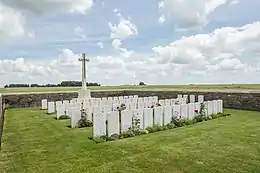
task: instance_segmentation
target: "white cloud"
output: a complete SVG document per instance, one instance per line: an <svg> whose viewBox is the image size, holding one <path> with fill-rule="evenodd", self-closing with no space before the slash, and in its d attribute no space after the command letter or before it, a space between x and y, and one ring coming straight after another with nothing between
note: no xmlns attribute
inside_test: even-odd
<svg viewBox="0 0 260 173"><path fill-rule="evenodd" d="M104 46L102 42L97 42L97 46L99 46L102 50L104 47Z"/></svg>
<svg viewBox="0 0 260 173"><path fill-rule="evenodd" d="M173 42L166 46L158 46L153 48L155 55L153 58L157 63L162 64L168 64L166 63L174 64L187 65L190 67L189 70L196 68L202 70L206 70L207 68L211 68L214 70L244 70L247 66L246 64L242 64L239 58L243 58L243 53L253 50L257 50L256 47L260 48L258 43L260 40L260 21L237 28L228 27L217 29L213 32L209 34L198 34L193 36L187 37L183 37L179 40Z"/></svg>
<svg viewBox="0 0 260 173"><path fill-rule="evenodd" d="M159 23L161 24L165 22L165 18L163 14L162 16L159 17Z"/></svg>
<svg viewBox="0 0 260 173"><path fill-rule="evenodd" d="M26 12L30 12L35 14L48 15L55 15L61 13L78 13L85 14L89 10L90 10L93 5L93 0L68 0L64 1L60 0L43 0L39 1L31 0L0 0L0 38L6 38L23 36L25 33L25 16ZM33 34L27 32L29 37L33 36Z"/></svg>
<svg viewBox="0 0 260 173"><path fill-rule="evenodd" d="M31 38L35 37L35 32L33 31L32 32L28 32L27 34L29 38L30 36Z"/></svg>
<svg viewBox="0 0 260 173"><path fill-rule="evenodd" d="M89 57L90 61L87 65L89 81L95 81L104 84L131 84L141 81L152 84L157 83L163 84L178 83L199 83L242 82L250 76L257 81L260 70L257 63L249 63L244 55L245 53L255 51L259 54L260 28L260 21L250 24L235 28L231 27L219 28L208 34L199 34L187 37L183 37L180 39L172 42L165 46L157 46L153 48L151 54L140 54L133 52L127 56L130 58L123 58L124 48L122 48L123 42L119 39L114 39L112 43L115 49L119 50L119 54L111 56ZM58 83L63 80L81 80L81 63L78 61L79 55L69 49L62 49L56 59L50 60L33 61L23 58L19 58L15 60L4 60L0 61L0 72L3 80L0 81L2 85L9 83L18 83L22 77L24 83Z"/></svg>
<svg viewBox="0 0 260 173"><path fill-rule="evenodd" d="M113 48L120 51L120 55L127 58L130 57L133 52L134 51L129 51L125 48L120 47L122 46L122 41L119 39L114 39L112 42L112 44Z"/></svg>
<svg viewBox="0 0 260 173"><path fill-rule="evenodd" d="M24 30L24 18L21 13L20 13L9 7L1 3L1 0L0 2L0 38L18 37L24 35L25 31Z"/></svg>
<svg viewBox="0 0 260 173"><path fill-rule="evenodd" d="M80 13L84 14L87 10L91 9L93 5L94 5L93 0L43 0L39 1L31 0L18 0L20 1L14 0L0 0L1 1L5 4L13 8L34 13L35 14L42 14L46 15L62 13Z"/></svg>
<svg viewBox="0 0 260 173"><path fill-rule="evenodd" d="M112 45L115 49L119 49L120 48L122 44L121 40L117 39L115 39L112 41Z"/></svg>
<svg viewBox="0 0 260 173"><path fill-rule="evenodd" d="M200 27L206 25L208 21L208 16L213 12L219 7L229 2L229 0L198 0L194 1L186 0L164 0L160 2L159 1L158 7L162 14L161 18L165 18L165 19L173 22L176 26L176 28L183 29L188 29L196 27Z"/></svg>
<svg viewBox="0 0 260 173"><path fill-rule="evenodd" d="M138 30L135 24L134 24L129 20L131 19L126 20L124 17L123 18L119 12L118 15L120 19L119 23L114 25L110 22L109 21L110 34L110 38L113 38L112 45L114 49L119 51L121 56L126 57L128 57L127 58L131 56L133 52L131 49L130 52L127 48L123 48L122 45L122 40L126 39L132 36L138 35ZM114 12L118 12L119 11L118 9L114 9Z"/></svg>
<svg viewBox="0 0 260 173"><path fill-rule="evenodd" d="M118 24L114 24L114 25L110 22L109 21L110 34L110 38L115 39L125 39L131 36L135 36L138 35L138 31L136 25L134 24L129 20L124 18L125 17L120 17L120 20Z"/></svg>
<svg viewBox="0 0 260 173"><path fill-rule="evenodd" d="M229 3L232 5L234 5L240 3L240 1L238 0L233 0Z"/></svg>
<svg viewBox="0 0 260 173"><path fill-rule="evenodd" d="M87 38L86 37L84 34L84 29L79 26L76 26L74 29L74 34L79 37L83 38Z"/></svg>

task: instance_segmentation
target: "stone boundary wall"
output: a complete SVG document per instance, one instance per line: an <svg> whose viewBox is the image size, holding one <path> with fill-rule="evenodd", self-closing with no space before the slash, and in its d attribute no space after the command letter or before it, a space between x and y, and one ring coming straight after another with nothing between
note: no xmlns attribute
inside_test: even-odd
<svg viewBox="0 0 260 173"><path fill-rule="evenodd" d="M241 90L237 91L225 90L183 90L185 91L177 90L164 90L166 91L158 90L120 90L114 91L108 90L110 91L92 91L91 94L92 97L110 97L117 96L138 95L139 97L152 96L157 96L161 99L165 99L176 98L178 94L183 94L192 95L190 94L199 95L204 95L204 99L206 100L222 99L224 103L224 108L248 110L260 111L260 91L245 91ZM48 101L68 100L74 98L78 96L77 92L44 92L39 93L13 93L3 95L3 102L6 107L13 108L41 107L41 99L48 99Z"/></svg>
<svg viewBox="0 0 260 173"><path fill-rule="evenodd" d="M2 141L1 143L2 139L3 130L4 122L4 111L2 99L3 97L1 93L0 96L0 149L1 147Z"/></svg>

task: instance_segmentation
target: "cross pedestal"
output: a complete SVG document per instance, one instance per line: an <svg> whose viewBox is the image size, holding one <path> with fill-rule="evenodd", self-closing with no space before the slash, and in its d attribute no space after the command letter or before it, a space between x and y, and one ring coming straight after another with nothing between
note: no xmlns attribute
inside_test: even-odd
<svg viewBox="0 0 260 173"><path fill-rule="evenodd" d="M78 60L82 62L82 87L78 92L78 98L81 99L86 99L91 98L90 90L88 88L87 90L86 82L87 84L86 75L86 62L89 62L89 59L86 59L85 54L84 52L82 55L82 58L78 58L80 59Z"/></svg>

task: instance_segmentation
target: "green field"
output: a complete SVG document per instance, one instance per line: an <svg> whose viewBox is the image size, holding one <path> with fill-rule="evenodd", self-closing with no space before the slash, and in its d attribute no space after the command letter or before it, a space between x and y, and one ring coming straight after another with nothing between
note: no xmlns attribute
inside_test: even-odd
<svg viewBox="0 0 260 173"><path fill-rule="evenodd" d="M92 135L92 128L76 129L72 129L68 128L69 120L55 120L53 116L37 109L12 109L6 111L2 148L0 155L0 172L14 173L47 172L45 173L59 172L78 173L76 172L117 173L191 173L249 173L260 173L260 119L259 112L230 110L224 110L233 116L213 120L179 128L111 142L96 144L87 138Z"/></svg>
<svg viewBox="0 0 260 173"><path fill-rule="evenodd" d="M157 85L137 86L124 85L122 86L110 86L92 87L88 87L92 90L185 90L194 89L198 90L202 89L209 90L260 90L260 84L221 84L217 85L218 84L214 85ZM7 93L26 92L35 92L62 91L77 91L81 88L79 87L38 87L34 88L0 88L0 93Z"/></svg>

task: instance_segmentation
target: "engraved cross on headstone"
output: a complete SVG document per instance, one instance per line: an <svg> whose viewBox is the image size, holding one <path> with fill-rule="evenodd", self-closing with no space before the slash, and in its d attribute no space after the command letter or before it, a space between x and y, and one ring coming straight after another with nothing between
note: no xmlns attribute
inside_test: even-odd
<svg viewBox="0 0 260 173"><path fill-rule="evenodd" d="M85 53L82 53L82 58L78 58L80 59L78 60L82 62L82 88L85 88L83 89L87 88L86 83L87 83L86 76L86 62L89 62L89 59L86 58Z"/></svg>

